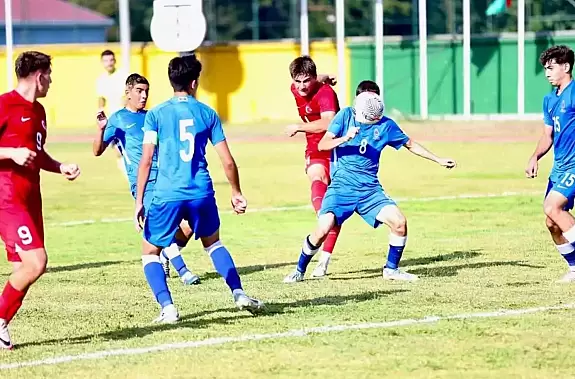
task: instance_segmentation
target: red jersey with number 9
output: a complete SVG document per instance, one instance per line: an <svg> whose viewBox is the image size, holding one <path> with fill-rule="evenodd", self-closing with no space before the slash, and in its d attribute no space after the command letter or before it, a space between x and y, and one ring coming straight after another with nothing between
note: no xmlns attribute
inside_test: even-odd
<svg viewBox="0 0 575 379"><path fill-rule="evenodd" d="M321 119L321 113L326 112L337 112L340 110L337 95L330 85L319 83L317 90L304 97L300 96L297 91L294 84L291 85L291 91L295 99L299 115L304 122L312 122ZM318 144L326 132L320 133L306 133L307 146L306 147L306 157L323 158L330 159L331 155L331 151L318 151Z"/></svg>
<svg viewBox="0 0 575 379"><path fill-rule="evenodd" d="M31 103L14 90L0 96L0 148L17 148L24 147L38 154L32 164L26 167L20 166L11 160L0 160L0 207L10 204L28 204L32 201L37 202L40 198L40 171L41 163L44 158L44 146L46 139L46 114L43 106L37 101Z"/></svg>

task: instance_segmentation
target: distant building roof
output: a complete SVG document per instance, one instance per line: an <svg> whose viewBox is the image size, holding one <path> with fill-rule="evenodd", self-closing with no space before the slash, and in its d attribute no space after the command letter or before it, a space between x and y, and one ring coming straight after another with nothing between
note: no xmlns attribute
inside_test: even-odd
<svg viewBox="0 0 575 379"><path fill-rule="evenodd" d="M74 24L79 25L83 24L102 25L113 25L113 20L99 13L64 0L12 0L12 18L14 24L40 24L44 25L51 24ZM0 24L5 24L5 0L0 0Z"/></svg>

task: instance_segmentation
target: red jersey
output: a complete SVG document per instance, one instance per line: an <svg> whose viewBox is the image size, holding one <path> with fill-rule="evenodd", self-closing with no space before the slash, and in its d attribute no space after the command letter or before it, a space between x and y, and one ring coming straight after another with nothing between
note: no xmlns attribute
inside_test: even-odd
<svg viewBox="0 0 575 379"><path fill-rule="evenodd" d="M312 122L321 119L321 113L326 112L337 112L340 110L337 95L330 85L320 83L317 90L304 97L300 96L295 88L294 84L291 85L291 91L295 99L299 115L304 122ZM326 132L321 133L306 133L307 146L306 147L306 157L321 155L329 159L331 155L330 151L318 152L318 144Z"/></svg>
<svg viewBox="0 0 575 379"><path fill-rule="evenodd" d="M32 103L23 98L16 90L0 95L0 148L12 148L25 147L38 154L32 163L27 167L20 166L11 160L0 160L0 206L8 204L28 204L32 201L40 201L40 169L44 156L44 146L46 139L46 116L44 108L38 101Z"/></svg>

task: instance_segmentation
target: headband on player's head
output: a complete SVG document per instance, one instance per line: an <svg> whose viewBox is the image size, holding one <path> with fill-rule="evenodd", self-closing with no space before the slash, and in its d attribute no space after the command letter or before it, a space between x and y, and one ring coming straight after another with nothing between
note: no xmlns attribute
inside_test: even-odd
<svg viewBox="0 0 575 379"><path fill-rule="evenodd" d="M382 119L385 108L384 104L380 97L376 93L370 92L363 92L358 95L355 99L354 103L355 117L356 121L366 124L374 124Z"/></svg>

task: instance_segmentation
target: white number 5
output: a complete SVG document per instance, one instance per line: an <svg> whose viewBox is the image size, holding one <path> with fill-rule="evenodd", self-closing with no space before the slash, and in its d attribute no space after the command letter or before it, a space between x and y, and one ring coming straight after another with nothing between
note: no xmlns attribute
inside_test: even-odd
<svg viewBox="0 0 575 379"><path fill-rule="evenodd" d="M574 174L566 173L563 177L561 181L561 184L563 184L568 187L571 187L575 182L575 176Z"/></svg>
<svg viewBox="0 0 575 379"><path fill-rule="evenodd" d="M180 132L180 141L184 142L189 141L189 146L187 150L183 149L180 150L180 157L184 162L188 162L193 159L194 151L194 136L192 132L188 131L188 127L195 125L193 119L183 119L185 120L180 120L179 124Z"/></svg>

